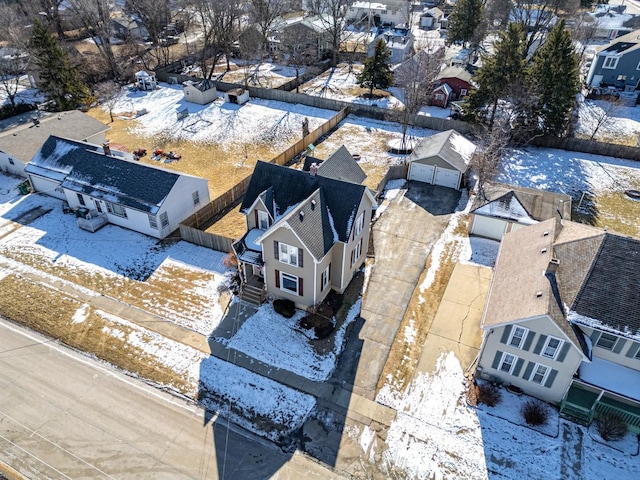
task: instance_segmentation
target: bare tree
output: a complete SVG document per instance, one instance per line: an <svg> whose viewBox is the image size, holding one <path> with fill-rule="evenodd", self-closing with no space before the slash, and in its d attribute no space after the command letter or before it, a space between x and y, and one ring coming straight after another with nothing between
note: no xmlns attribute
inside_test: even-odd
<svg viewBox="0 0 640 480"><path fill-rule="evenodd" d="M81 22L84 28L95 40L96 45L99 51L105 59L114 79L120 79L122 71L114 53L110 39L111 27L111 12L109 0L67 0L71 10Z"/></svg>
<svg viewBox="0 0 640 480"><path fill-rule="evenodd" d="M0 30L0 42L6 46L7 50L4 56L0 57L0 87L8 100L12 109L16 109L16 101L19 91L21 76L27 73L27 69L29 64L28 46L29 38L29 30L25 24L28 20L15 6L5 4L0 6L0 23L6 26Z"/></svg>
<svg viewBox="0 0 640 480"><path fill-rule="evenodd" d="M217 64L224 55L227 61L227 70L230 69L229 60L234 42L238 39L241 32L242 7L243 2L239 0L194 0L193 4L203 31L203 47L200 61L203 74L207 79L211 79ZM211 66L207 67L207 63L211 58Z"/></svg>
<svg viewBox="0 0 640 480"><path fill-rule="evenodd" d="M602 103L602 104L599 110L594 116L595 126L589 139L593 140L600 129L611 117L614 117L621 107L621 101L617 98Z"/></svg>
<svg viewBox="0 0 640 480"><path fill-rule="evenodd" d="M499 172L501 163L505 154L510 141L509 124L496 122L491 130L485 130L479 137L479 142L470 163L474 173L477 177L477 182L478 194L484 199L486 199L485 187L487 183L493 181Z"/></svg>
<svg viewBox="0 0 640 480"><path fill-rule="evenodd" d="M347 38L344 38L345 30L345 24L344 20L347 9L348 0L319 0L316 5L319 14L318 18L323 30L327 36L331 46L332 56L332 66L335 67L338 62L339 53L341 44Z"/></svg>
<svg viewBox="0 0 640 480"><path fill-rule="evenodd" d="M113 112L118 100L118 95L120 91L120 85L113 81L106 81L96 86L95 91L95 95L100 103L106 108L109 114L111 124L114 120Z"/></svg>
<svg viewBox="0 0 640 480"><path fill-rule="evenodd" d="M250 19L256 27L260 33L262 45L261 46L261 60L269 49L269 37L272 31L275 22L282 14L285 10L286 4L286 0L249 0L249 13Z"/></svg>
<svg viewBox="0 0 640 480"><path fill-rule="evenodd" d="M280 43L280 50L287 64L295 68L296 74L296 92L299 92L300 74L301 69L307 67L317 61L320 55L319 38L317 33L311 29L298 25L294 25L283 30Z"/></svg>
<svg viewBox="0 0 640 480"><path fill-rule="evenodd" d="M125 4L127 11L131 12L139 18L146 29L152 42L158 44L161 38L165 37L164 33L166 27L170 21L170 16L168 0L126 0Z"/></svg>

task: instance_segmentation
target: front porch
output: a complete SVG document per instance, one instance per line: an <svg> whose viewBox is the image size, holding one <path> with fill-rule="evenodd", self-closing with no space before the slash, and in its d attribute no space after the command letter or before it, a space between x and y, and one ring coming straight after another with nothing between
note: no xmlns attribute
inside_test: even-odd
<svg viewBox="0 0 640 480"><path fill-rule="evenodd" d="M264 301L266 293L262 271L264 265L261 246L254 241L265 232L259 229L251 229L240 239L233 243L233 248L239 263L238 267L242 284L240 295L241 300L257 305L259 305Z"/></svg>
<svg viewBox="0 0 640 480"><path fill-rule="evenodd" d="M584 425L588 425L599 415L605 413L615 413L619 415L626 421L629 431L635 434L640 434L640 402L616 394L578 380L574 379L560 406L560 415L571 420Z"/></svg>

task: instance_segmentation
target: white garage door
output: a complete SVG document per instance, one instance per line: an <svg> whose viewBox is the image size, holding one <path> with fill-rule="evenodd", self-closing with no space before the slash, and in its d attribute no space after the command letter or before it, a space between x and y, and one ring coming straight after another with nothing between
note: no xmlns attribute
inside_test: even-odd
<svg viewBox="0 0 640 480"><path fill-rule="evenodd" d="M504 220L494 218L486 217L479 215L474 215L471 232L472 234L497 240L501 240L506 230L507 224Z"/></svg>
<svg viewBox="0 0 640 480"><path fill-rule="evenodd" d="M460 172L456 170L453 170L441 168L436 169L434 184L457 189L459 185Z"/></svg>
<svg viewBox="0 0 640 480"><path fill-rule="evenodd" d="M433 183L434 170L435 170L434 166L430 165L426 165L414 162L410 166L409 172L408 179L428 183Z"/></svg>

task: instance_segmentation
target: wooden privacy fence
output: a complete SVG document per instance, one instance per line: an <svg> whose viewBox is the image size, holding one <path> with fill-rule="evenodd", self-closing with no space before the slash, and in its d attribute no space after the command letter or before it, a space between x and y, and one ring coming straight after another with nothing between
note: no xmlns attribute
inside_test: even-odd
<svg viewBox="0 0 640 480"><path fill-rule="evenodd" d="M403 179L407 177L408 169L408 164L403 164L401 165L394 165L390 166L387 172L383 178L379 183L376 189L376 199L380 196L384 189L388 181L395 179Z"/></svg>
<svg viewBox="0 0 640 480"><path fill-rule="evenodd" d="M250 173L230 189L219 196L185 220L179 225L180 235L182 239L191 243L221 251L230 251L234 239L204 231L213 224L213 219L222 212L239 202L245 193L252 176ZM322 125L272 159L270 163L281 165L286 165L309 146L338 125L348 114L348 108L344 108Z"/></svg>

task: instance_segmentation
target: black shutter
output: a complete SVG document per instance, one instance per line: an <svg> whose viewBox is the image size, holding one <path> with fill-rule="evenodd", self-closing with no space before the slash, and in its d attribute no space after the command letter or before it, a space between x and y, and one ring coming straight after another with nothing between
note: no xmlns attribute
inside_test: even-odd
<svg viewBox="0 0 640 480"><path fill-rule="evenodd" d="M558 371L554 369L552 369L548 376L548 377L544 385L545 387L550 388L552 385L558 373Z"/></svg>
<svg viewBox="0 0 640 480"><path fill-rule="evenodd" d="M540 354L541 351L546 341L547 337L546 335L540 335L533 352L535 354Z"/></svg>
<svg viewBox="0 0 640 480"><path fill-rule="evenodd" d="M274 256L276 260L279 260L279 242L274 240Z"/></svg>
<svg viewBox="0 0 640 480"><path fill-rule="evenodd" d="M559 362L563 362L570 348L570 343L565 341L559 354L557 360Z"/></svg>
<svg viewBox="0 0 640 480"><path fill-rule="evenodd" d="M529 380L529 378L531 375L534 365L535 365L534 362L529 362L527 366L523 375L523 377L525 380Z"/></svg>
<svg viewBox="0 0 640 480"><path fill-rule="evenodd" d="M517 363L516 361L515 367L512 373L512 375L516 376L516 378L519 374L521 370L524 363L524 359L520 358L518 358Z"/></svg>
<svg viewBox="0 0 640 480"><path fill-rule="evenodd" d="M499 366L503 353L504 352L498 351L497 350L493 361L491 367L492 368L496 370L498 370Z"/></svg>
<svg viewBox="0 0 640 480"><path fill-rule="evenodd" d="M299 265L297 265L301 268L303 268L303 250L304 249L300 248L298 250L298 259Z"/></svg>
<svg viewBox="0 0 640 480"><path fill-rule="evenodd" d="M258 210L254 210L255 224L255 228L259 228L258 214Z"/></svg>
<svg viewBox="0 0 640 480"><path fill-rule="evenodd" d="M640 348L640 344L636 342L633 342L631 346L629 348L626 354L626 357L633 358L636 354Z"/></svg>
<svg viewBox="0 0 640 480"><path fill-rule="evenodd" d="M621 338L618 338L616 342L612 351L617 354L621 352L623 348L626 343L626 340Z"/></svg>
<svg viewBox="0 0 640 480"><path fill-rule="evenodd" d="M505 344L506 344L509 338L511 331L513 327L512 325L506 325L504 328L502 336L501 335L500 343Z"/></svg>
<svg viewBox="0 0 640 480"><path fill-rule="evenodd" d="M298 278L298 294L301 296L303 296L303 278Z"/></svg>
<svg viewBox="0 0 640 480"><path fill-rule="evenodd" d="M527 335L523 346L523 350L528 351L529 351L530 348L532 343L535 336L535 332L531 331L529 331Z"/></svg>
<svg viewBox="0 0 640 480"><path fill-rule="evenodd" d="M275 272L275 278L276 288L280 288L280 271L276 269Z"/></svg>

